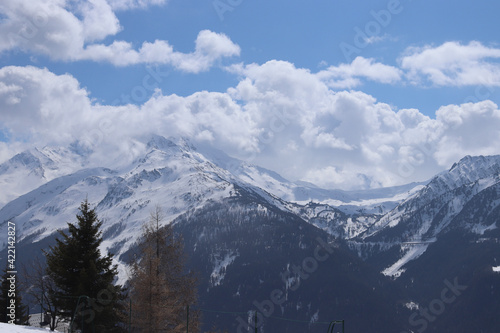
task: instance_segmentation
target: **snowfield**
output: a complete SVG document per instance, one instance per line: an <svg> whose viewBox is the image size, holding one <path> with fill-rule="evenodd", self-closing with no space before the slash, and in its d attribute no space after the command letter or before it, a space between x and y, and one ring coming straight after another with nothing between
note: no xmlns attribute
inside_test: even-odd
<svg viewBox="0 0 500 333"><path fill-rule="evenodd" d="M42 332L46 333L51 331L48 329L31 327L27 326L14 325L5 323L0 323L0 333L35 333Z"/></svg>

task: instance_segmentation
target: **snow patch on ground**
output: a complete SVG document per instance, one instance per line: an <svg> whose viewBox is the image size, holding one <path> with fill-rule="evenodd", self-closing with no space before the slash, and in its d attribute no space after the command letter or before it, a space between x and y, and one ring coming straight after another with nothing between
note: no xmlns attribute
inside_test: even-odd
<svg viewBox="0 0 500 333"><path fill-rule="evenodd" d="M212 274L211 272L210 280L212 287L221 285L226 273L226 268L231 264L232 264L239 254L231 251L223 257L219 253L219 255L214 256L214 268Z"/></svg>
<svg viewBox="0 0 500 333"><path fill-rule="evenodd" d="M410 310L417 310L419 309L419 305L416 303L412 301L407 303L406 302L405 307L408 308Z"/></svg>
<svg viewBox="0 0 500 333"><path fill-rule="evenodd" d="M318 322L319 318L319 309L311 316L310 323L310 324L314 324L314 323Z"/></svg>
<svg viewBox="0 0 500 333"><path fill-rule="evenodd" d="M403 266L410 261L416 259L423 254L426 250L429 244L420 244L416 245L412 245L403 257L401 258L391 266L382 271L382 274L396 278L400 276L404 271Z"/></svg>
<svg viewBox="0 0 500 333"><path fill-rule="evenodd" d="M0 333L37 333L41 332L46 333L51 332L50 330L41 328L37 328L28 326L23 326L4 323L0 323Z"/></svg>
<svg viewBox="0 0 500 333"><path fill-rule="evenodd" d="M475 225L472 227L472 231L477 234L480 235L484 235L485 232L488 231L496 229L497 227L495 223L492 224L488 226L487 226L480 224Z"/></svg>

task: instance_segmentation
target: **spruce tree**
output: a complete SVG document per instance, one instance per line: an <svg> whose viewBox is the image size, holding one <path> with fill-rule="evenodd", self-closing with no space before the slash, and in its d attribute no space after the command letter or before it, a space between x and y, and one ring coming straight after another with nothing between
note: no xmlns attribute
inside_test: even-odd
<svg viewBox="0 0 500 333"><path fill-rule="evenodd" d="M27 309L22 303L22 298L19 292L16 279L18 278L9 272L5 268L0 287L0 322L9 323L14 323L18 325L26 325L28 321ZM14 303L11 303L13 299Z"/></svg>
<svg viewBox="0 0 500 333"><path fill-rule="evenodd" d="M113 284L117 274L117 266L112 264L112 255L101 256L99 247L103 240L101 230L102 222L98 220L95 209L91 209L89 202L85 200L80 206L76 224L68 223L68 232L59 231L63 239L56 239L56 246L50 247L50 251L45 253L47 261L47 272L57 286L59 293L56 297L57 306L65 311L66 316L70 317L76 327L99 332L119 330L120 318L123 296L123 287Z"/></svg>
<svg viewBox="0 0 500 333"><path fill-rule="evenodd" d="M196 280L192 273L185 272L183 246L182 239L174 235L171 225L161 226L162 214L159 206L151 215L149 223L145 225L142 237L139 242L139 254L132 266L132 277L130 281L132 306L133 310L132 323L135 331L142 332L186 332L188 306L192 306L189 315L189 332L195 332L199 331L199 314L192 307L197 301Z"/></svg>

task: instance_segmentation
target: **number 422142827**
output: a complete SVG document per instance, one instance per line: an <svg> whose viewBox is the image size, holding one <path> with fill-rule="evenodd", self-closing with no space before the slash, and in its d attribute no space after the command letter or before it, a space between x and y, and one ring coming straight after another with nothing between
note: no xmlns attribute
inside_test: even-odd
<svg viewBox="0 0 500 333"><path fill-rule="evenodd" d="M15 223L9 221L8 224L8 266L9 270L15 270L15 263L16 255L15 251L16 239L16 234Z"/></svg>

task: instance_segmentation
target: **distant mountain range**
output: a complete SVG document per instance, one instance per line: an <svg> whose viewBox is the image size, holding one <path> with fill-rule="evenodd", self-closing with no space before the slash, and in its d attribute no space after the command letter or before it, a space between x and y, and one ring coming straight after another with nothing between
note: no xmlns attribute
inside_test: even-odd
<svg viewBox="0 0 500 333"><path fill-rule="evenodd" d="M141 229L155 205L161 205L165 214L165 223L172 223L184 238L189 267L200 274L200 305L206 330L214 324L231 332L253 332L254 311L258 311L258 332L325 332L331 320L343 319L351 332L498 332L500 325L500 156L468 156L426 182L390 188L362 191L325 190L311 184L290 182L274 172L230 157L221 151L204 147L194 147L188 139L153 136L144 145L143 155L131 163L111 168L91 166L87 153L76 147L32 149L17 155L0 165L0 233L7 234L7 221L15 221L17 230L19 261L33 259L54 240L56 231L74 220L79 204L86 198L95 205L104 229L103 249L112 252L120 268L120 283L128 280L127 263ZM6 260L6 237L0 241L1 259Z"/></svg>

